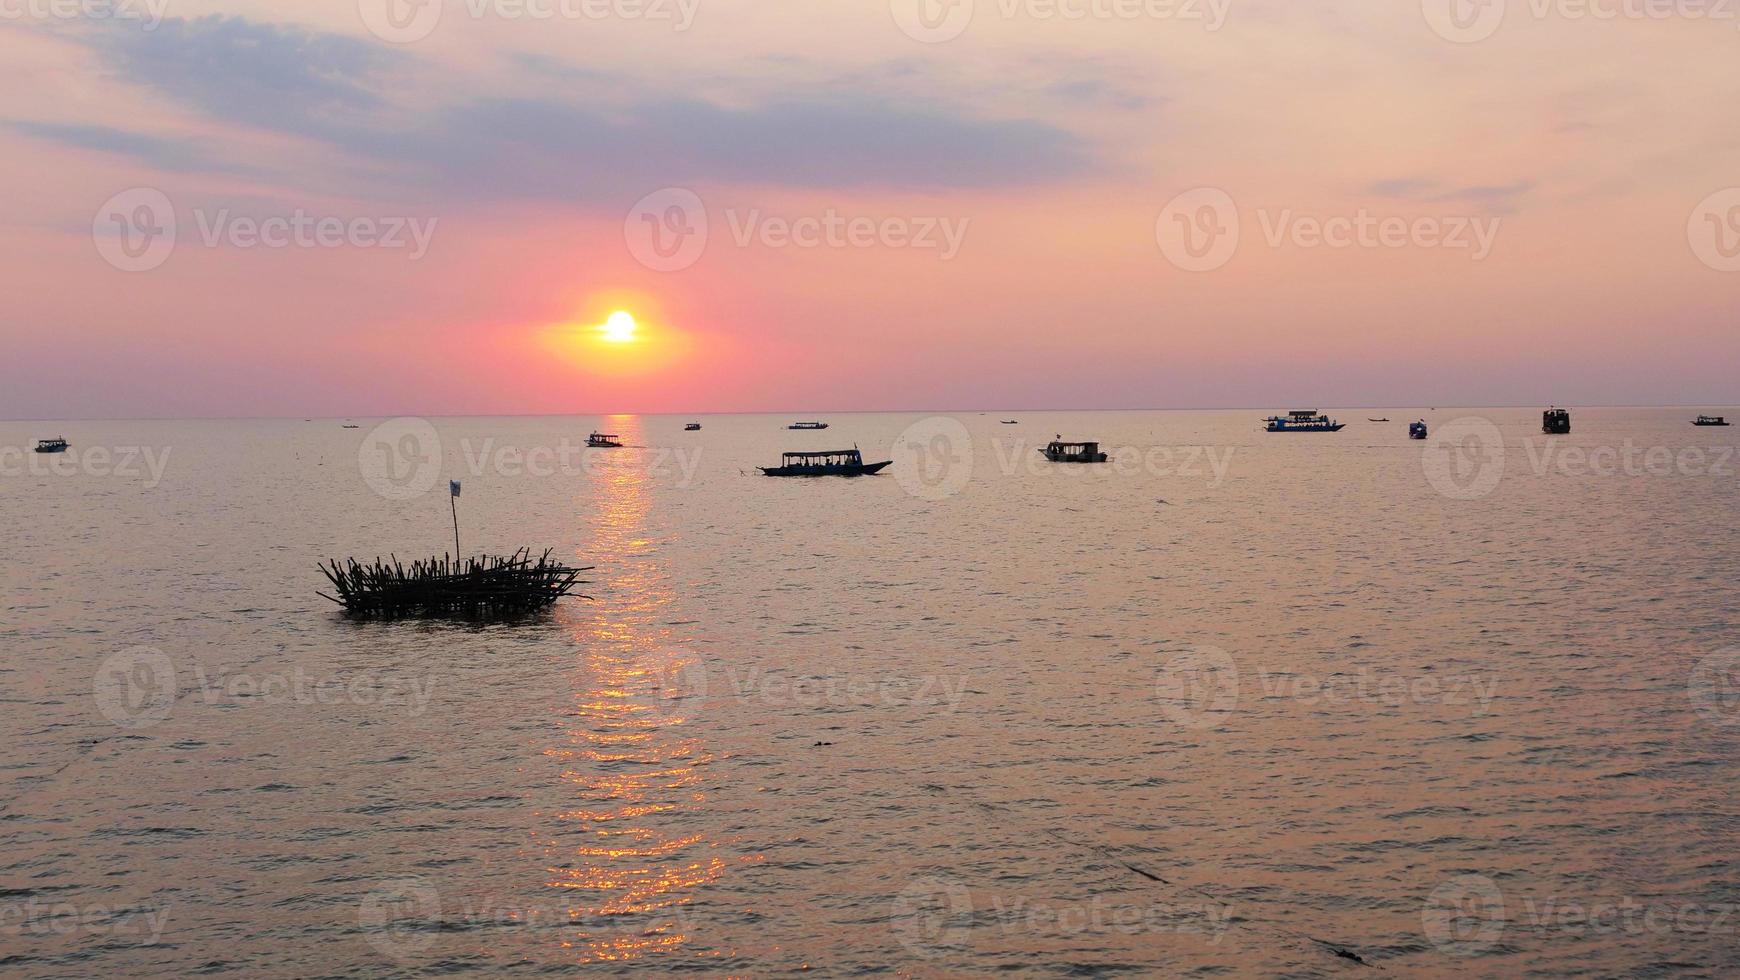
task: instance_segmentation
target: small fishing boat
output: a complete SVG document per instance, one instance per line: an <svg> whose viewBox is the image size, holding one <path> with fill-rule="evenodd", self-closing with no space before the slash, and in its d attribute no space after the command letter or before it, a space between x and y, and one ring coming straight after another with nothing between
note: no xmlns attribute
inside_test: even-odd
<svg viewBox="0 0 1740 980"><path fill-rule="evenodd" d="M1542 432L1548 434L1568 434L1571 430L1570 416L1567 410L1556 408L1550 408L1542 413Z"/></svg>
<svg viewBox="0 0 1740 980"><path fill-rule="evenodd" d="M586 446L594 448L621 448L622 444L618 435L612 434L606 434L594 431L589 435Z"/></svg>
<svg viewBox="0 0 1740 980"><path fill-rule="evenodd" d="M1066 442L1060 438L1049 443L1047 447L1038 450L1048 461L1067 463L1104 463L1108 461L1108 454L1099 450L1098 441Z"/></svg>
<svg viewBox="0 0 1740 980"><path fill-rule="evenodd" d="M1335 432L1343 428L1346 423L1341 423L1322 415L1315 410L1291 410L1286 417L1274 416L1265 419L1267 432Z"/></svg>
<svg viewBox="0 0 1740 980"><path fill-rule="evenodd" d="M355 429L359 428L359 424L343 424L341 427L345 429Z"/></svg>
<svg viewBox="0 0 1740 980"><path fill-rule="evenodd" d="M860 451L855 447L848 450L836 450L816 452L783 452L781 465L776 467L758 467L766 476L789 477L874 475L891 464L892 460L867 464L862 461Z"/></svg>
<svg viewBox="0 0 1740 980"><path fill-rule="evenodd" d="M1428 438L1428 428L1423 419L1409 424L1408 433L1410 439L1423 440Z"/></svg>
<svg viewBox="0 0 1740 980"><path fill-rule="evenodd" d="M1386 417L1384 418L1368 418L1368 422L1387 422L1392 421Z"/></svg>
<svg viewBox="0 0 1740 980"><path fill-rule="evenodd" d="M828 422L810 421L808 422L795 422L789 425L787 429L794 430L823 430L829 427Z"/></svg>
<svg viewBox="0 0 1740 980"><path fill-rule="evenodd" d="M699 431L702 427L700 423L696 422L692 422L685 424L684 429L686 431Z"/></svg>
<svg viewBox="0 0 1740 980"><path fill-rule="evenodd" d="M1692 424L1698 426L1726 426L1730 425L1723 416L1717 416L1699 415Z"/></svg>
<svg viewBox="0 0 1740 980"><path fill-rule="evenodd" d="M1001 424L1007 425L1011 425L1018 424L1018 420L1001 420Z"/></svg>
<svg viewBox="0 0 1740 980"><path fill-rule="evenodd" d="M37 453L62 453L68 450L70 444L63 438L55 438L39 440L34 450Z"/></svg>

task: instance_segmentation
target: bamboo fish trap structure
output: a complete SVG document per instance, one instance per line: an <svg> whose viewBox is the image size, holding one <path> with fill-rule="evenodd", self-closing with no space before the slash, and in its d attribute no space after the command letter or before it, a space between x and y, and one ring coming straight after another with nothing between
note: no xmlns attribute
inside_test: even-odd
<svg viewBox="0 0 1740 980"><path fill-rule="evenodd" d="M350 558L343 566L334 559L319 566L338 594L318 593L343 607L347 615L358 618L445 617L476 619L512 616L547 608L582 582L577 576L592 567L575 568L550 560L551 549L534 559L528 549L520 549L510 557L484 556L460 560L448 555L401 564L396 556L367 565Z"/></svg>

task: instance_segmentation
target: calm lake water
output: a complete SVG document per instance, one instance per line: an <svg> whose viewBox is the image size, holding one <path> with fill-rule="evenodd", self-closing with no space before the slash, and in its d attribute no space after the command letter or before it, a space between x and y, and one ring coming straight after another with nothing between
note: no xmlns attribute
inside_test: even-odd
<svg viewBox="0 0 1740 980"><path fill-rule="evenodd" d="M1363 970L1346 953L1403 975L1730 975L1739 968L1740 602L1740 467L1733 428L1692 428L1685 409L1575 409L1572 435L1542 437L1538 409L1339 410L1340 434L1266 435L1255 412L835 414L826 433L786 432L784 416L661 417L166 422L0 423L0 510L7 533L0 662L0 970L18 976L164 975L341 976L658 971L702 975L1326 975ZM587 593L528 623L489 626L348 623L322 598L317 559L450 551L449 478L463 481L457 516L466 552L536 548L593 568ZM891 469L866 480L771 480L754 472L786 450L856 446ZM1099 440L1117 461L1099 468L1045 464L1034 450L1057 433ZM620 433L630 448L586 454L591 429ZM75 448L62 458L19 451L58 434ZM1409 442L1405 423L1424 417L1435 439Z"/></svg>

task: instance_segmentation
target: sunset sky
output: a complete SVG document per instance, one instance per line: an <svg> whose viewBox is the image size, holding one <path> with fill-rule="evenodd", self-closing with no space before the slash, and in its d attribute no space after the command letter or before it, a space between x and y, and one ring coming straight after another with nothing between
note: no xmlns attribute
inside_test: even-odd
<svg viewBox="0 0 1740 980"><path fill-rule="evenodd" d="M1740 6L1717 17L1595 15L1571 3L1440 0L942 0L433 0L419 9L398 0L120 0L125 17L78 15L79 0L0 0L0 175L5 191L0 331L9 364L0 417L29 418L1371 405L1736 404L1740 383ZM271 248L252 231L305 218L306 233ZM634 317L633 337L602 328L616 310Z"/></svg>

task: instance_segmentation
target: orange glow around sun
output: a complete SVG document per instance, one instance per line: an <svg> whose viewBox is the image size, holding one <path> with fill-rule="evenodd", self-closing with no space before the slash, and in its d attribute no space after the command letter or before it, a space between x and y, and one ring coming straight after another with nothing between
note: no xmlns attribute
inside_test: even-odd
<svg viewBox="0 0 1740 980"><path fill-rule="evenodd" d="M537 332L542 347L587 373L616 376L644 375L666 369L679 360L689 347L689 337L661 318L658 304L649 297L614 292L588 298L575 316L561 322L547 325Z"/></svg>

